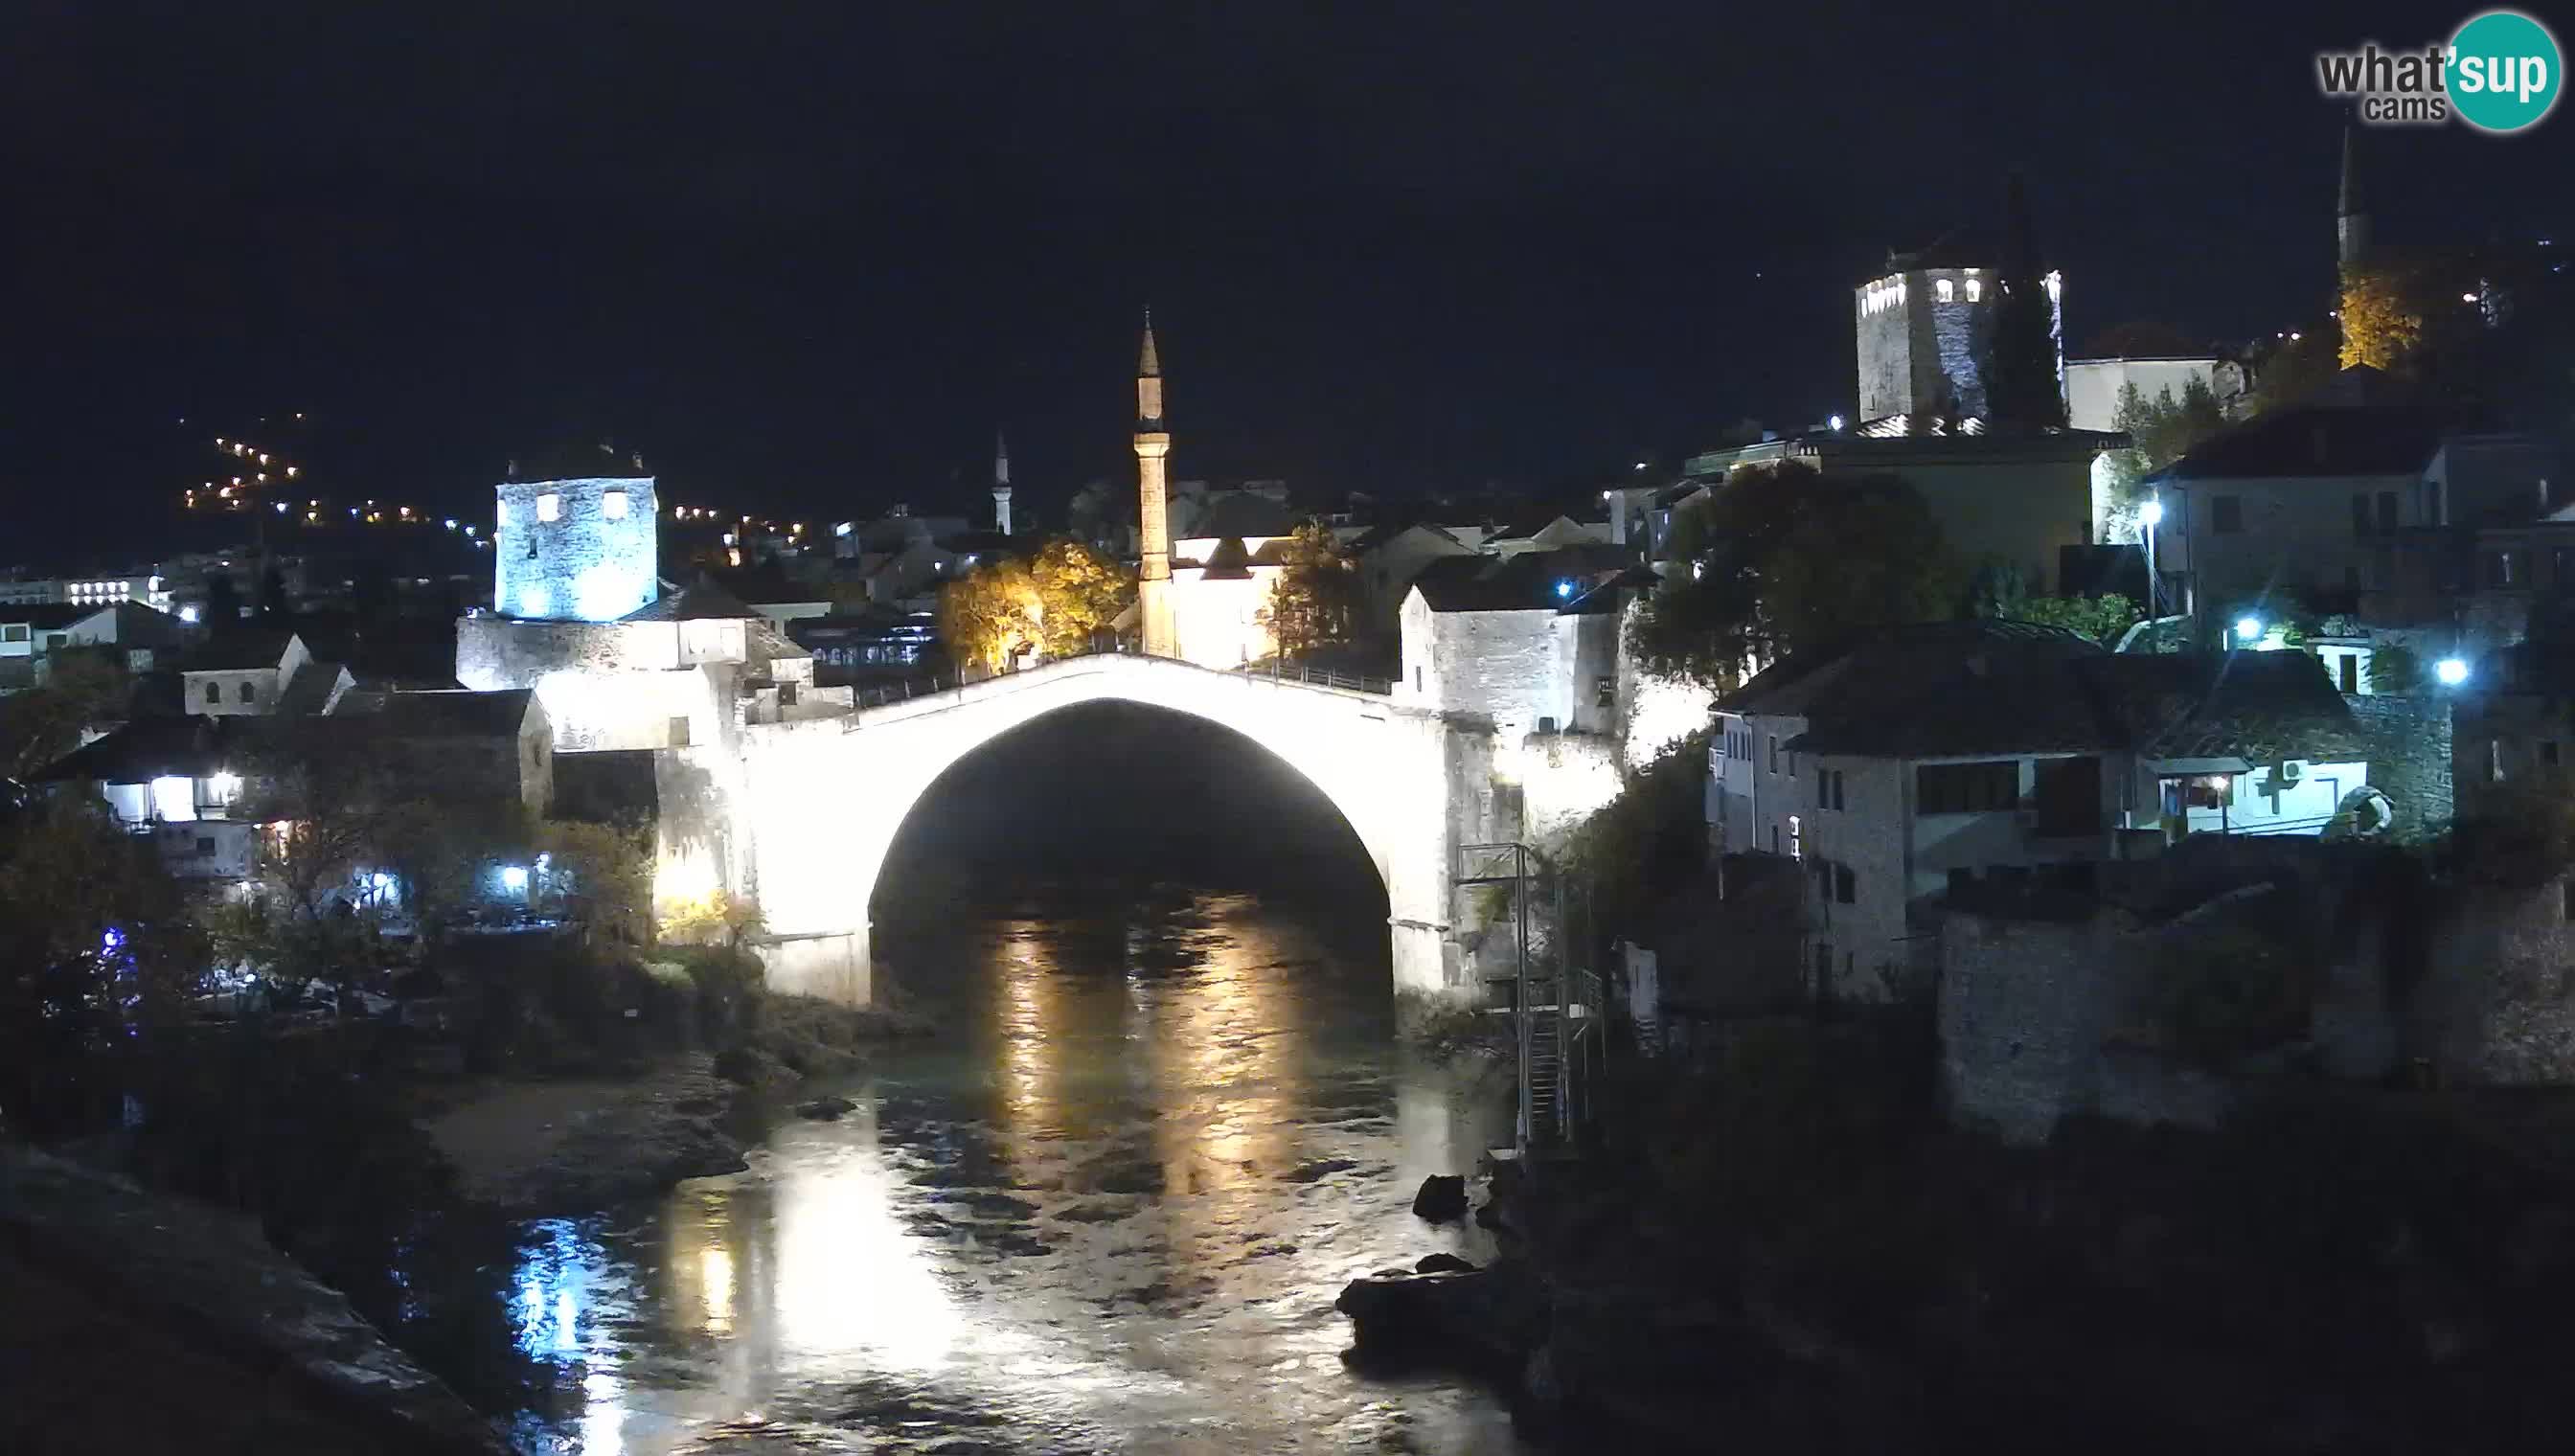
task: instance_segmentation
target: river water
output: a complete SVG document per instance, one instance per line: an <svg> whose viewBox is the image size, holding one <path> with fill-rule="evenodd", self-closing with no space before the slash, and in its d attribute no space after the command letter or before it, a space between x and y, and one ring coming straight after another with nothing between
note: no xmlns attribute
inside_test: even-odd
<svg viewBox="0 0 2575 1456"><path fill-rule="evenodd" d="M1204 891L1038 887L993 911L879 939L880 972L942 1029L891 1049L842 1091L860 1105L840 1121L783 1124L737 1176L684 1183L657 1206L606 1217L524 1225L494 1313L535 1376L517 1434L524 1449L592 1452L1507 1452L1521 1450L1494 1398L1452 1377L1364 1378L1342 1364L1349 1329L1330 1301L1348 1278L1444 1249L1481 1262L1492 1250L1472 1227L1433 1228L1408 1214L1410 1195L1426 1173L1467 1171L1508 1125L1489 1071L1432 1061L1396 1046L1381 915Z"/></svg>

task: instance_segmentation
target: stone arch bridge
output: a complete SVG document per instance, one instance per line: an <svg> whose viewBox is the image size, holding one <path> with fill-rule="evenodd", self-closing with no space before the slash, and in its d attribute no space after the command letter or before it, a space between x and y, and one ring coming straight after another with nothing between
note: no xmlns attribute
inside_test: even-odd
<svg viewBox="0 0 2575 1456"><path fill-rule="evenodd" d="M714 861L724 881L755 899L767 924L762 950L773 986L859 1004L872 996L869 907L890 848L908 815L943 772L1002 735L1057 711L1104 700L1131 703L1194 716L1242 734L1296 769L1330 801L1354 831L1386 886L1394 986L1402 1000L1458 1003L1474 994L1450 895L1457 845L1515 833L1515 812L1497 813L1491 725L1398 705L1383 695L1212 670L1165 658L1103 655L1069 659L945 692L832 717L746 726L733 749L672 749L673 768L702 775L704 792L685 795L703 810L675 815L665 791L663 862Z"/></svg>

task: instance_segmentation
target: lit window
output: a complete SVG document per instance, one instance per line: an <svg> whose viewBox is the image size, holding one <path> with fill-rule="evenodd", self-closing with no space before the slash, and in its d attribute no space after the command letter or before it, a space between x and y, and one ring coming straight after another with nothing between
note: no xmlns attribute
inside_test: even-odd
<svg viewBox="0 0 2575 1456"><path fill-rule="evenodd" d="M506 527L510 522L510 508L508 503L505 501L498 504L496 524L501 527Z"/></svg>
<svg viewBox="0 0 2575 1456"><path fill-rule="evenodd" d="M156 817L167 822L191 822L197 819L195 796L195 781L191 776L170 775L153 778L150 787Z"/></svg>
<svg viewBox="0 0 2575 1456"><path fill-rule="evenodd" d="M1952 281L1944 278L1935 282L1937 301L1943 304L1953 302L1953 294L1954 290Z"/></svg>
<svg viewBox="0 0 2575 1456"><path fill-rule="evenodd" d="M560 518L561 498L557 493L548 493L538 496L536 503L536 514L538 522L554 522Z"/></svg>
<svg viewBox="0 0 2575 1456"><path fill-rule="evenodd" d="M602 515L609 520L624 520L628 514L628 497L626 492L619 490L612 490L604 493L602 500Z"/></svg>
<svg viewBox="0 0 2575 1456"><path fill-rule="evenodd" d="M1970 277L1965 284L1966 301L1972 304L1981 301L1982 283L1980 279Z"/></svg>

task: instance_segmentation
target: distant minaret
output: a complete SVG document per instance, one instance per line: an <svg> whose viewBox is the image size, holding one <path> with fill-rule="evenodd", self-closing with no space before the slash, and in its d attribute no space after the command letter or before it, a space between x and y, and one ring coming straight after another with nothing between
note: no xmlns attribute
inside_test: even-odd
<svg viewBox="0 0 2575 1456"><path fill-rule="evenodd" d="M2362 261L2370 246L2370 220L2358 181L2352 128L2347 124L2343 132L2337 215L2338 258L2341 265L2348 268Z"/></svg>
<svg viewBox="0 0 2575 1456"><path fill-rule="evenodd" d="M1012 534L1012 520L1011 511L1012 489L1009 457L1006 438L997 430L996 453L992 491L998 533L1006 537Z"/></svg>
<svg viewBox="0 0 2575 1456"><path fill-rule="evenodd" d="M1143 652L1150 657L1175 657L1178 649L1170 600L1170 557L1166 465L1171 439L1164 422L1163 378L1148 309L1141 346L1137 378L1138 413L1133 445L1139 460L1141 568L1139 598Z"/></svg>

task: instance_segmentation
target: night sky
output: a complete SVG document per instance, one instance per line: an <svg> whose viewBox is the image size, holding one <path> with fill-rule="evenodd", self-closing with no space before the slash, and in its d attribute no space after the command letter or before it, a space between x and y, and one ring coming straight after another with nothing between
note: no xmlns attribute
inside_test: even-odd
<svg viewBox="0 0 2575 1456"><path fill-rule="evenodd" d="M15 523L101 546L131 540L189 474L188 442L307 409L323 486L479 515L503 459L572 434L610 433L649 454L671 496L822 520L904 501L978 510L994 427L1010 429L1025 499L1047 516L1083 478L1126 472L1136 315L1150 301L1165 344L1179 476L1267 476L1398 495L1486 480L1557 483L1702 445L1741 417L1793 428L1850 405L1849 288L1887 248L1996 222L2006 169L2024 168L2043 245L2065 271L2071 342L2134 318L2237 339L2310 317L2328 287L2338 111L2313 92L2315 49L2428 40L2467 11L2348 3L2102 7L2041 21L2012 6L1357 4L550 4L273 7L40 0L14 6L0 67L11 219L0 234L12 296L0 469ZM2532 135L2495 140L2457 126L2365 135L2382 238L2575 238L2575 117L2564 107Z"/></svg>

